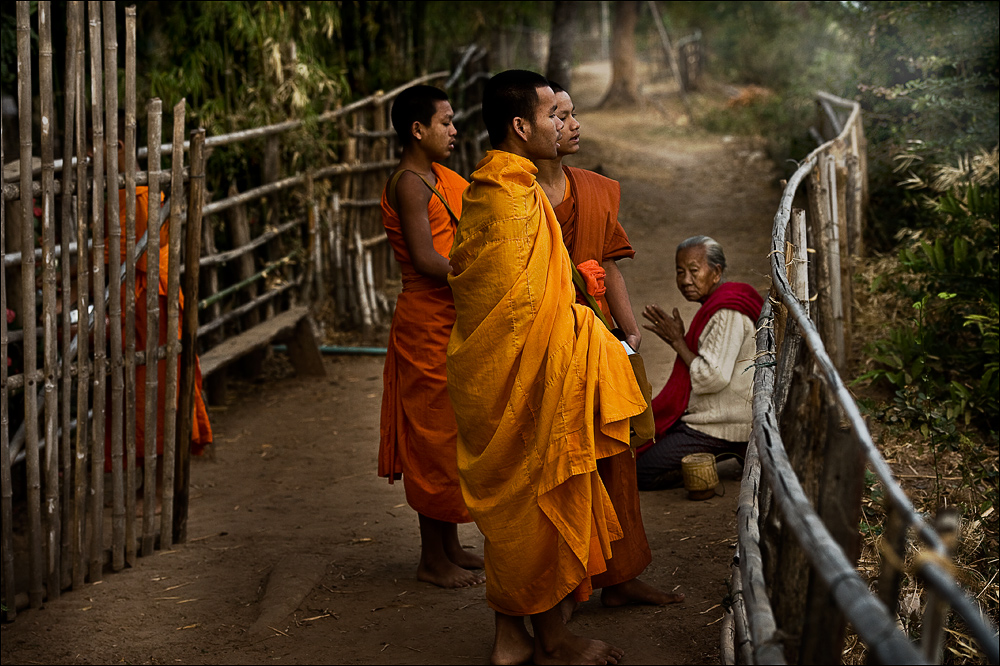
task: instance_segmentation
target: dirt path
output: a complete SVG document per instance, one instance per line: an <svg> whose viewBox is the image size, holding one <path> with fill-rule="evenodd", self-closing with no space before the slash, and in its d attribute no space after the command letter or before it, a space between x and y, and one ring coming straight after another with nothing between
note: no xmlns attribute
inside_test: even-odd
<svg viewBox="0 0 1000 666"><path fill-rule="evenodd" d="M415 580L418 537L416 516L405 504L401 485L390 486L375 476L382 357L330 357L325 380L286 378L236 388L229 405L211 410L217 442L215 460L195 459L188 544L140 561L139 565L19 616L13 624L1 626L3 663L487 663L492 637L492 617L481 588L446 592ZM679 307L687 322L695 308L681 299L673 282L673 248L681 239L700 232L717 238L727 250L731 277L765 289L767 238L778 194L771 168L762 155L743 142L682 133L652 108L628 113L580 112L585 146L577 166L597 167L623 184L622 219L638 252L635 262L622 262L636 311L653 300L668 308ZM723 469L725 497L690 503L682 490L643 493L643 515L654 558L643 579L662 588L686 592L686 604L663 608L602 609L596 597L582 606L572 621L576 632L608 640L626 649L626 663L718 663L719 623L734 540L738 471ZM673 352L650 334L641 346L653 385L658 390L669 373ZM463 540L481 552L482 540L473 525L462 527Z"/></svg>

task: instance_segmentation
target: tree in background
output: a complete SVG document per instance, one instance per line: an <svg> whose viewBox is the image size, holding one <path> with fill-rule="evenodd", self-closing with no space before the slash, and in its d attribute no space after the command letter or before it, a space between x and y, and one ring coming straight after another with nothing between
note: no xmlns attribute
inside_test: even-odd
<svg viewBox="0 0 1000 666"><path fill-rule="evenodd" d="M608 107L634 105L639 103L639 96L636 66L636 51L635 36L638 19L639 3L634 0L618 0L615 4L615 12L612 33L611 55L612 63L612 73L610 86L600 106Z"/></svg>
<svg viewBox="0 0 1000 666"><path fill-rule="evenodd" d="M575 41L576 11L578 3L574 0L557 0L551 4L552 12L548 60L545 72L546 77L559 83L566 89L571 89L572 82L573 50Z"/></svg>

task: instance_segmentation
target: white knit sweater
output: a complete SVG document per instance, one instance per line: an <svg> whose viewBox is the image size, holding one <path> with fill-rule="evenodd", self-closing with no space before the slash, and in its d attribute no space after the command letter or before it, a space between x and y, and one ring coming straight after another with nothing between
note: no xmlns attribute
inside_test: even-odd
<svg viewBox="0 0 1000 666"><path fill-rule="evenodd" d="M748 316L731 309L722 309L711 316L699 338L698 355L691 363L690 370L692 389L687 412L680 418L693 429L724 440L740 442L748 441L751 430L752 406L751 407L753 373L751 369L755 352L755 324Z"/></svg>

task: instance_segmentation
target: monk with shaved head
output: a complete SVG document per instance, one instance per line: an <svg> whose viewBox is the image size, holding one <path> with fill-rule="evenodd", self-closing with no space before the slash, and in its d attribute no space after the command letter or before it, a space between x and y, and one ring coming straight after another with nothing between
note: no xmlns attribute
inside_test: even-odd
<svg viewBox="0 0 1000 666"><path fill-rule="evenodd" d="M458 426L458 472L467 508L485 537L486 596L497 617L492 663L618 663L623 650L602 641L576 636L567 629L559 606L566 598L585 600L592 590L590 577L605 571L613 541L622 537L620 524L597 471L597 461L628 450L630 419L647 407L623 347L589 307L576 304L570 261L554 211L536 179L535 159L555 159L564 123L556 116L556 96L545 78L532 72L513 70L492 77L483 94L483 115L493 148L480 162L463 197L462 213L450 258L456 318L447 352L448 387ZM529 617L534 637L525 628L524 618Z"/></svg>

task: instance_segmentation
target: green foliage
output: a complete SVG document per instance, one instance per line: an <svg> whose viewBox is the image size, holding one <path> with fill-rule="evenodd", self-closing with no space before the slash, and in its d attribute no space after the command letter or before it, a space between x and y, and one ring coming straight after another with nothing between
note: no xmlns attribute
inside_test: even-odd
<svg viewBox="0 0 1000 666"><path fill-rule="evenodd" d="M877 366L863 377L883 381L894 387L895 401L888 418L918 430L931 439L955 441L958 435L955 423L975 427L984 433L997 432L1000 379L998 345L998 301L997 286L1000 281L1000 236L998 230L997 151L981 155L979 177L967 169L963 178L947 167L937 167L939 191L922 199L933 224L921 230L906 230L899 253L900 272L872 285L875 290L893 289L913 305L914 317L886 330L885 336L870 343L865 351Z"/></svg>

